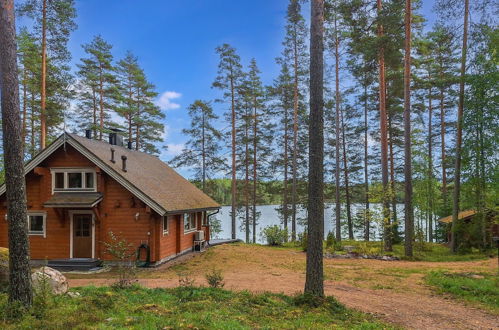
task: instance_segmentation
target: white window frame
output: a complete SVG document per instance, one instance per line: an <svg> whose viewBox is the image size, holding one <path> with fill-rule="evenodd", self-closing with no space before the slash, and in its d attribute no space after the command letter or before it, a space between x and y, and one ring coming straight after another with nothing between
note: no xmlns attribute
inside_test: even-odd
<svg viewBox="0 0 499 330"><path fill-rule="evenodd" d="M205 211L201 213L201 225L206 227L207 225L208 227L208 215L206 211Z"/></svg>
<svg viewBox="0 0 499 330"><path fill-rule="evenodd" d="M31 236L43 236L45 239L46 237L46 214L45 212L35 211L28 211L27 217L28 233ZM30 216L42 216L43 218L43 231L41 232L32 232L30 229Z"/></svg>
<svg viewBox="0 0 499 330"><path fill-rule="evenodd" d="M185 213L183 214L183 218L184 234L186 234L191 233L197 230L197 218L196 213ZM191 224L189 217L194 217L194 226L193 228L185 229L186 217L188 218L189 224Z"/></svg>
<svg viewBox="0 0 499 330"><path fill-rule="evenodd" d="M165 236L169 234L169 221L171 216L163 216L162 219L162 228L163 236ZM165 222L166 224L166 231L165 228Z"/></svg>
<svg viewBox="0 0 499 330"><path fill-rule="evenodd" d="M56 192L97 192L97 179L96 170L93 168L51 168L52 186L52 195ZM81 173L82 179L82 188L69 188L68 185L69 180L68 179L68 173ZM64 188L55 188L55 181L56 173L64 173ZM93 173L93 188L86 188L86 173Z"/></svg>

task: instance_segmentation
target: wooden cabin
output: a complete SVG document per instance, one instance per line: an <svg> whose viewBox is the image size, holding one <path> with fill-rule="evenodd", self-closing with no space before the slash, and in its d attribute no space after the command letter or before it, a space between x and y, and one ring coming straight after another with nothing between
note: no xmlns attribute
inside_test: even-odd
<svg viewBox="0 0 499 330"><path fill-rule="evenodd" d="M473 233L471 229L471 225L475 223L479 217L480 213L472 209L464 210L458 213L458 220L465 226L463 231L464 235L460 238L462 240L473 241ZM495 229L497 232L497 224L494 219L497 217L497 211L490 209L485 209L483 212L483 216L486 222L486 241L491 241L492 237L497 237L494 231ZM453 215L448 216L438 220L441 224L447 226L447 242L451 242L451 233L450 229L453 221Z"/></svg>
<svg viewBox="0 0 499 330"><path fill-rule="evenodd" d="M160 263L193 249L195 234L200 238L204 233L204 239L209 240L209 215L221 206L163 162L158 157L124 147L117 133L109 133L109 143L69 133L65 133L26 164L25 171L28 213L28 228L32 260L71 259L88 258L100 260L112 260L111 256L107 254L104 242L109 241L109 232L125 239L135 247L144 246L149 250L151 263ZM0 247L8 247L5 185L0 187Z"/></svg>

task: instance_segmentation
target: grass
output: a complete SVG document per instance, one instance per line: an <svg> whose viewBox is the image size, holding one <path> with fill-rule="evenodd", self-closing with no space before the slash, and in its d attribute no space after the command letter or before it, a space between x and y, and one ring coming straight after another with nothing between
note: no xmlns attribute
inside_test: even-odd
<svg viewBox="0 0 499 330"><path fill-rule="evenodd" d="M496 249L484 252L474 248L471 252L463 254L455 254L451 253L449 248L443 244L425 242L422 247L415 243L414 248L414 255L411 259L404 256L404 244L393 244L393 252L382 252L382 242L376 241L360 241L342 240L342 246L354 246L356 251L362 254L365 251L372 251L371 253L382 255L390 255L398 257L403 260L437 262L453 262L464 261L483 260L497 255Z"/></svg>
<svg viewBox="0 0 499 330"><path fill-rule="evenodd" d="M436 288L438 293L445 294L449 294L456 298L469 302L475 303L499 315L499 278L494 274L487 274L483 273L479 274L465 273L449 273L441 271L434 271L427 274L425 277L426 282Z"/></svg>
<svg viewBox="0 0 499 330"><path fill-rule="evenodd" d="M272 293L254 294L247 292L232 292L226 290L202 287L180 287L172 289L148 289L136 286L125 289L115 289L108 287L84 287L74 289L82 295L73 299L67 295L48 298L43 304L37 304L36 312L19 317L12 316L12 306L8 304L6 294L0 294L0 329L17 329L38 328L49 329L84 328L178 329L182 328L213 329L295 328L314 329L336 328L341 329L369 329L392 328L381 323L369 315L347 309L330 297L318 300L302 295L294 297Z"/></svg>

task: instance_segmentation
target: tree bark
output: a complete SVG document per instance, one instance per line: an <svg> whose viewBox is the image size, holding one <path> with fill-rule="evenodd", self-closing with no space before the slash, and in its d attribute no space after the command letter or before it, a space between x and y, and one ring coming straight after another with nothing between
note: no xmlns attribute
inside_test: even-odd
<svg viewBox="0 0 499 330"><path fill-rule="evenodd" d="M42 44L41 49L42 53L41 70L41 99L40 122L40 148L41 150L45 149L46 145L46 136L47 132L46 123L46 75L47 77L46 68L46 33L47 27L46 20L47 4L47 0L43 0L42 11Z"/></svg>
<svg viewBox="0 0 499 330"><path fill-rule="evenodd" d="M442 182L442 190L443 208L446 213L448 209L448 199L447 186L446 163L445 165L446 159L445 140L446 130L445 111L444 94L443 87L441 87L440 92L440 124L441 146L441 160Z"/></svg>
<svg viewBox="0 0 499 330"><path fill-rule="evenodd" d="M236 176L236 130L235 123L236 125L235 102L235 89L232 68L231 69L230 87L231 93L231 142L231 154L232 161L231 168L232 172L231 191L231 238L236 240L236 183L237 185Z"/></svg>
<svg viewBox="0 0 499 330"><path fill-rule="evenodd" d="M297 182L297 158L298 146L297 142L298 134L298 70L298 60L297 41L297 37L296 26L295 26L293 46L294 46L293 50L294 64L293 62L294 74L294 82L293 87L294 91L293 112L293 144L292 167L293 168L292 175L292 195L291 199L292 207L292 223L291 238L294 242L296 238L296 216Z"/></svg>
<svg viewBox="0 0 499 330"><path fill-rule="evenodd" d="M365 98L364 103L364 126L365 124L364 133L364 170L365 192L365 226L364 239L369 242L370 236L370 211L369 192L369 188L368 165L368 108L367 95L368 97L367 88L367 83L364 87L364 94Z"/></svg>
<svg viewBox="0 0 499 330"><path fill-rule="evenodd" d="M335 16L334 22L335 26L335 139L336 137L335 146L335 161L336 165L335 172L335 211L336 229L335 236L337 241L341 241L341 212L340 189L340 172L341 168L340 163L340 102L339 79L339 43L337 29L337 21Z"/></svg>
<svg viewBox="0 0 499 330"><path fill-rule="evenodd" d="M351 213L350 191L349 186L349 181L348 164L346 147L345 128L344 119L342 110L340 110L341 116L341 128L342 138L343 160L344 167L345 189L345 198L346 202L347 220L349 240L354 240L353 229L353 225Z"/></svg>
<svg viewBox="0 0 499 330"><path fill-rule="evenodd" d="M285 123L284 128L285 132L284 137L284 171L283 194L283 217L284 227L287 231L288 227L288 217L289 213L288 204L289 204L288 197L288 157L289 139L288 132L289 128L288 121L288 109L285 109L285 114L284 112L285 120L284 118Z"/></svg>
<svg viewBox="0 0 499 330"><path fill-rule="evenodd" d="M310 106L309 145L308 202L308 229L306 271L305 293L320 296L324 296L323 278L323 250L324 228L324 189L323 169L324 147L323 124L324 126L323 111L324 102L323 99L323 36L324 4L324 0L312 0L311 7L310 52Z"/></svg>
<svg viewBox="0 0 499 330"><path fill-rule="evenodd" d="M431 85L429 89L428 112L429 119L428 122L428 184L428 207L429 211L428 216L428 241L433 243L433 214L434 210L433 205L434 205L433 194L433 149L432 138L433 130L432 132L433 119L432 90ZM430 77L427 78L431 81Z"/></svg>
<svg viewBox="0 0 499 330"><path fill-rule="evenodd" d="M23 147L21 139L21 127L18 76L16 58L17 54L14 5L13 0L0 0L0 49L0 82L3 140L6 194L8 221L9 263L9 299L10 303L17 302L28 309L32 305L31 271L29 263L30 258L28 234L26 195L23 158L24 160Z"/></svg>
<svg viewBox="0 0 499 330"><path fill-rule="evenodd" d="M459 208L460 198L461 164L462 135L464 104L465 82L467 50L468 27L469 5L469 0L465 0L464 16L463 39L462 52L461 59L460 80L459 101L458 105L457 124L456 147L455 167L454 176L453 207L453 218L451 232L451 250L453 253L457 252L457 241L456 237Z"/></svg>
<svg viewBox="0 0 499 330"><path fill-rule="evenodd" d="M100 119L99 128L100 126L99 135L99 140L102 141L104 128L104 115L103 94L103 70L102 63L100 63L99 66L99 103Z"/></svg>
<svg viewBox="0 0 499 330"><path fill-rule="evenodd" d="M404 155L405 159L404 164L405 198L404 197L405 207L405 255L409 257L413 256L413 239L414 233L412 194L412 167L411 144L411 105L410 100L411 64L411 0L406 0L405 17L405 49L404 72Z"/></svg>
<svg viewBox="0 0 499 330"><path fill-rule="evenodd" d="M258 161L257 156L258 155L257 151L258 143L258 115L257 111L256 100L254 96L254 102L253 125L253 183L252 204L253 202L252 209L252 230L253 240L252 238L253 243L256 243L256 219L257 187L258 183L257 172Z"/></svg>
<svg viewBox="0 0 499 330"><path fill-rule="evenodd" d="M201 107L202 115L202 138L201 143L202 141L202 189L206 194L206 157L205 142L206 138L205 133L206 120L205 111L204 107Z"/></svg>
<svg viewBox="0 0 499 330"><path fill-rule="evenodd" d="M393 140L392 119L390 113L388 116L388 139L390 170L390 199L392 206L392 210L391 214L392 218L389 223L392 229L392 241L394 241L398 236L397 214L396 203L396 198L395 175L395 167L393 147Z"/></svg>
<svg viewBox="0 0 499 330"><path fill-rule="evenodd" d="M249 117L248 112L246 109L245 124L245 139L244 144L245 142L245 181L244 185L245 207L245 225L246 243L250 243L250 228L249 205L249 121Z"/></svg>
<svg viewBox="0 0 499 330"><path fill-rule="evenodd" d="M392 251L392 241L391 228L389 224L390 221L389 198L388 160L387 122L386 101L386 89L385 70L384 47L381 46L379 50L379 99L380 121L381 149L381 156L382 188L382 203L383 227L384 251ZM377 31L378 37L383 37L384 33L384 29L382 24L378 22L378 27ZM377 0L377 10L379 15L382 9L382 0Z"/></svg>

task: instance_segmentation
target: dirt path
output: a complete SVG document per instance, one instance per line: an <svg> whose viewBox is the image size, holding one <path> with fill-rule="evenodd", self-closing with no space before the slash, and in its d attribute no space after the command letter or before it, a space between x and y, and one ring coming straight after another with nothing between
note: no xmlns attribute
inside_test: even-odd
<svg viewBox="0 0 499 330"><path fill-rule="evenodd" d="M473 270L478 271L488 271L495 268L494 261L456 262L451 263L387 262L372 260L325 260L325 271L326 275L325 288L326 294L335 296L339 301L351 308L373 314L389 322L411 329L499 329L499 317L442 296L433 295L430 289L424 285L422 276L429 269L445 269L451 271ZM206 254L187 257L173 265L166 265L141 273L139 283L147 287L178 287L178 273L187 274L199 285L206 285L204 275L210 266L222 269L225 279L225 288L233 290L248 290L254 292L270 291L291 294L299 292L304 287L304 255L294 251L261 249L256 252L245 247L236 246L232 247L221 246ZM103 278L70 279L70 286L98 285L110 285L114 280Z"/></svg>

